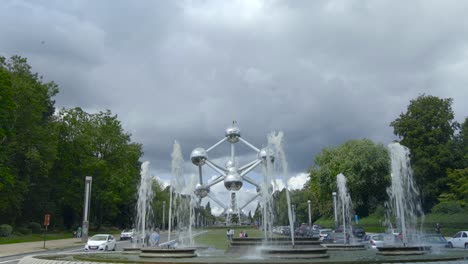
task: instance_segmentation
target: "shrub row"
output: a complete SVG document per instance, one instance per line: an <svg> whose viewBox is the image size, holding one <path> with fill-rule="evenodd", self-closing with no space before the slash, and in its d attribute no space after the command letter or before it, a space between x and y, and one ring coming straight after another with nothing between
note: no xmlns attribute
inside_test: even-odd
<svg viewBox="0 0 468 264"><path fill-rule="evenodd" d="M42 228L40 224L35 222L31 222L26 226L21 226L14 229L15 233L23 235L28 235L32 233L35 234L39 234L42 232ZM13 231L13 227L10 225L6 224L2 224L1 226L0 224L0 237L8 237L12 235Z"/></svg>

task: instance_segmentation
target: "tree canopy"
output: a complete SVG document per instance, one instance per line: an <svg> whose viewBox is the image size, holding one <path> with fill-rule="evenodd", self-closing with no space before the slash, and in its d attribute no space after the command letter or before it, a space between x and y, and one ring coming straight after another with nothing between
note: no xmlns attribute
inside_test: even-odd
<svg viewBox="0 0 468 264"><path fill-rule="evenodd" d="M453 151L453 144L454 134L460 125L454 119L454 114L451 106L453 101L452 99L442 99L434 96L426 95L422 95L410 102L405 113L401 113L399 117L390 124L394 130L394 134L400 137L401 144L409 148L411 152L411 161L416 181L421 188L424 210L428 211L437 201L438 196L443 192L447 190L447 169L455 167L456 155L457 153Z"/></svg>
<svg viewBox="0 0 468 264"><path fill-rule="evenodd" d="M390 181L389 172L389 158L387 149L382 144L376 144L366 138L361 140L350 140L337 147L323 149L322 152L315 157L315 163L309 170L309 180L306 186L312 193L312 203L320 215L332 215L333 209L332 192L337 192L336 177L339 173L343 173L347 179L349 191L352 199L355 212L361 216L366 216L387 198L386 189Z"/></svg>
<svg viewBox="0 0 468 264"><path fill-rule="evenodd" d="M70 228L78 226L82 220L84 188L84 176L93 176L91 214L91 226L97 228L105 223L126 226L131 219L127 216L134 211L136 186L139 180L140 163L139 159L142 155L141 144L131 142L130 135L123 131L120 121L109 110L93 114L87 113L80 108L63 109L56 113L53 98L58 92L58 86L53 82L44 82L37 73L32 73L26 59L18 56L14 56L9 59L0 57L0 214L1 224L5 223L19 226L32 222L42 222L44 213L51 213L51 226Z"/></svg>

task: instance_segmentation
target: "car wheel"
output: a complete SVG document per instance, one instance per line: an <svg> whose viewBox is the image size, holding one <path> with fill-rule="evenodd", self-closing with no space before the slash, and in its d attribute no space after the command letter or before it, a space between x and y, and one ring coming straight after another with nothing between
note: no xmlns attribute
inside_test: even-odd
<svg viewBox="0 0 468 264"><path fill-rule="evenodd" d="M453 244L450 242L449 241L448 246L449 248L453 248Z"/></svg>

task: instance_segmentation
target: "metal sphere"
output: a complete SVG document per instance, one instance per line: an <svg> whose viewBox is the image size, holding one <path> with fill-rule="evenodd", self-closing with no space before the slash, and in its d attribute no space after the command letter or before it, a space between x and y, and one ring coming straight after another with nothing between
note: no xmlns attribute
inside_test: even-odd
<svg viewBox="0 0 468 264"><path fill-rule="evenodd" d="M237 168L238 166L238 162L236 161L228 160L225 165L225 167L229 169L230 168Z"/></svg>
<svg viewBox="0 0 468 264"><path fill-rule="evenodd" d="M232 191L237 191L241 189L243 185L242 177L240 175L237 170L233 167L229 168L228 167L228 172L224 180L224 184L227 190Z"/></svg>
<svg viewBox="0 0 468 264"><path fill-rule="evenodd" d="M225 134L225 135L230 143L235 143L239 141L240 133L240 129L236 126L232 126L226 129Z"/></svg>
<svg viewBox="0 0 468 264"><path fill-rule="evenodd" d="M199 166L204 165L206 160L207 160L207 154L205 149L201 148L195 148L191 153L190 157L193 164Z"/></svg>
<svg viewBox="0 0 468 264"><path fill-rule="evenodd" d="M258 157L262 159L263 160L267 160L268 157L272 163L273 162L275 158L275 152L270 148L266 147L266 148L261 149L259 153L258 152Z"/></svg>
<svg viewBox="0 0 468 264"><path fill-rule="evenodd" d="M209 187L205 187L199 184L198 183L194 192L197 197L199 198L203 198L207 196L210 191Z"/></svg>

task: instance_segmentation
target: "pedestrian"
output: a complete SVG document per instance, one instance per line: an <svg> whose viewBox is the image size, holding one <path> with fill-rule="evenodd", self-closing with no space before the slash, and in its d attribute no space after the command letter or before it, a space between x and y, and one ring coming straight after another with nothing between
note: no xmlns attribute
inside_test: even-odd
<svg viewBox="0 0 468 264"><path fill-rule="evenodd" d="M441 233L441 225L438 223L437 222L435 229L436 233L439 234Z"/></svg>
<svg viewBox="0 0 468 264"><path fill-rule="evenodd" d="M229 229L228 228L226 233L227 239L228 242L230 239L230 234L231 234Z"/></svg>
<svg viewBox="0 0 468 264"><path fill-rule="evenodd" d="M152 232L149 239L149 243L151 247L159 247L160 237L160 230L158 227L156 230Z"/></svg>
<svg viewBox="0 0 468 264"><path fill-rule="evenodd" d="M232 240L234 237L235 233L234 229L231 229L230 232L230 239Z"/></svg>
<svg viewBox="0 0 468 264"><path fill-rule="evenodd" d="M79 228L78 226L77 233L77 237L80 238L82 237L82 230L81 225Z"/></svg>
<svg viewBox="0 0 468 264"><path fill-rule="evenodd" d="M76 238L77 238L77 232L75 229L73 232L73 237Z"/></svg>
<svg viewBox="0 0 468 264"><path fill-rule="evenodd" d="M239 238L243 238L244 237L244 233L242 230L239 234Z"/></svg>

